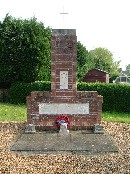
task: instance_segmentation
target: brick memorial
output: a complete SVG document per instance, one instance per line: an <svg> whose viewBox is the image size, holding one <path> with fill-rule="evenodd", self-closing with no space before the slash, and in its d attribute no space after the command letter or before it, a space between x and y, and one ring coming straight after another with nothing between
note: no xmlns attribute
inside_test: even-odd
<svg viewBox="0 0 130 174"><path fill-rule="evenodd" d="M68 118L70 122L69 129L74 130L87 129L92 128L93 125L102 123L101 122L102 107L103 97L98 95L97 91L77 91L76 84L76 71L77 53L76 46L77 42L76 31L75 29L55 29L52 31L51 50L51 92L36 91L32 91L30 95L27 98L27 123L35 125L36 129L41 130L58 130L55 122L57 117L64 115Z"/></svg>

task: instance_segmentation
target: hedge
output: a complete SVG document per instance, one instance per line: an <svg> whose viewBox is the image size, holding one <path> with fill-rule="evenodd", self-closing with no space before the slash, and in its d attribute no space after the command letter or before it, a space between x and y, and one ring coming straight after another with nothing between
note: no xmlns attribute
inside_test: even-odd
<svg viewBox="0 0 130 174"><path fill-rule="evenodd" d="M88 83L82 82L77 84L77 90L80 91L97 91L99 95L102 95L103 97L103 111L107 111L112 112L110 111L121 112L130 113L130 86L126 85L119 84L115 84L97 83ZM17 83L12 85L10 89L10 102L13 103L25 103L26 101L26 96L28 96L29 95L31 91L51 91L51 82L47 82L39 81L41 82L27 83Z"/></svg>
<svg viewBox="0 0 130 174"><path fill-rule="evenodd" d="M115 84L97 83L89 83L81 82L83 83L79 83L77 87L79 91L97 91L99 95L102 95L103 97L103 111L108 111L123 112L130 113L130 86L121 84Z"/></svg>
<svg viewBox="0 0 130 174"><path fill-rule="evenodd" d="M51 89L51 82L39 81L31 83L16 83L12 85L11 86L9 93L9 98L11 103L16 103L14 104L22 103L26 103L26 96L28 96L29 95L31 91L50 91Z"/></svg>

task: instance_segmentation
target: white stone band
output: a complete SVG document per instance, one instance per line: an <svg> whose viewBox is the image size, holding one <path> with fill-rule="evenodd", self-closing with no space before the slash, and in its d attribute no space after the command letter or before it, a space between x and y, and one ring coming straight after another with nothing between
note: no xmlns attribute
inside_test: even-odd
<svg viewBox="0 0 130 174"><path fill-rule="evenodd" d="M51 103L40 103L39 106L39 114L53 114L51 115L55 114L53 115L60 114L70 114L68 115L75 114L89 114L89 103L82 104L74 103L76 104L66 103L58 103L60 104L56 103L58 104L54 103L55 104Z"/></svg>

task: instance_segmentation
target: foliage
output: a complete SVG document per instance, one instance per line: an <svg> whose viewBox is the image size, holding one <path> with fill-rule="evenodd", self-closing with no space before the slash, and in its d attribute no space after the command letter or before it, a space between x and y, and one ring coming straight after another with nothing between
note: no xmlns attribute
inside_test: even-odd
<svg viewBox="0 0 130 174"><path fill-rule="evenodd" d="M109 79L109 83L113 83L113 81L119 76L117 75L112 75Z"/></svg>
<svg viewBox="0 0 130 174"><path fill-rule="evenodd" d="M98 94L103 96L103 111L112 111L119 112L130 113L130 86L126 85L119 84L115 84L97 83L89 83L81 82L83 83L78 83L77 89L81 91L98 91Z"/></svg>
<svg viewBox="0 0 130 174"><path fill-rule="evenodd" d="M51 32L50 28L45 28L43 23L38 23L35 17L27 20L17 19L13 18L7 14L3 22L0 22L0 82L4 83L25 82L33 82L36 80L40 80L49 81L50 79L51 60L50 59L50 50ZM93 68L97 68L106 71L112 75L118 75L119 62L114 61L113 56L111 52L104 48L97 48L88 52L84 46L79 42L77 42L77 77L78 81L81 81L83 77L89 70Z"/></svg>
<svg viewBox="0 0 130 174"><path fill-rule="evenodd" d="M30 93L32 91L50 91L51 89L51 83L47 81L42 82L38 81L37 82L27 83L16 83L12 85L11 86L9 93L10 95L10 102L13 103L24 103L26 102L26 98Z"/></svg>
<svg viewBox="0 0 130 174"><path fill-rule="evenodd" d="M77 78L80 82L81 81L83 77L94 65L93 61L92 61L89 53L83 45L79 42L77 42Z"/></svg>
<svg viewBox="0 0 130 174"><path fill-rule="evenodd" d="M119 71L118 71L119 69L120 61L114 61L113 55L108 49L99 47L100 48L94 48L96 49L92 50L89 52L91 56L92 61L95 63L94 68L100 69L109 73L110 75L111 76L115 75L113 76L119 75Z"/></svg>
<svg viewBox="0 0 130 174"><path fill-rule="evenodd" d="M103 111L107 111L112 112L112 111L119 112L130 113L130 86L119 84L115 84L97 83L89 83L81 82L77 84L77 90L82 91L98 91L98 94L103 96ZM42 82L26 83L17 83L12 85L10 89L10 101L13 103L25 103L26 101L26 96L28 96L29 95L31 91L51 91L51 84L50 82L46 82L40 81Z"/></svg>
<svg viewBox="0 0 130 174"><path fill-rule="evenodd" d="M12 18L11 16L7 15L6 15L5 19L0 24L0 82L6 82L10 83L17 82L32 82L36 80L41 78L45 80L48 79L45 77L50 75L50 43L51 31L49 28L45 28L43 24L44 23L39 23L37 22L35 17L28 20L26 18L25 20ZM38 72L42 69L43 73ZM45 73L45 76L42 75Z"/></svg>

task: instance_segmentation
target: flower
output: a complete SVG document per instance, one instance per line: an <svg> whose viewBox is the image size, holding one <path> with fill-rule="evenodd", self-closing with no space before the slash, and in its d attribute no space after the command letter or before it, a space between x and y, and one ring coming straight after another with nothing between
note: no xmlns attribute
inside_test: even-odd
<svg viewBox="0 0 130 174"><path fill-rule="evenodd" d="M59 129L61 124L63 123L67 123L67 129L70 125L70 121L68 117L64 115L60 115L62 116L58 116L55 121L55 123L58 129Z"/></svg>

